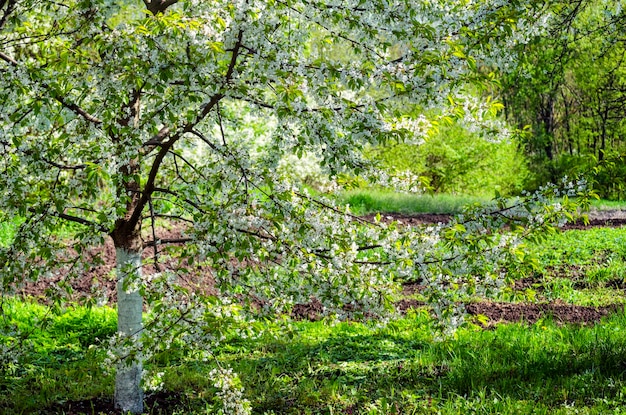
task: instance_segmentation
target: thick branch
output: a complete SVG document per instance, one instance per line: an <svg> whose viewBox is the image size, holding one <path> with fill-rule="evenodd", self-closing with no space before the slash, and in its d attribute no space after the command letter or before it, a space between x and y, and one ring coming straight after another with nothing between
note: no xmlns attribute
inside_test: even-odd
<svg viewBox="0 0 626 415"><path fill-rule="evenodd" d="M160 14L165 12L168 7L177 3L179 0L144 0L144 4L145 4L147 9L154 15Z"/></svg>
<svg viewBox="0 0 626 415"><path fill-rule="evenodd" d="M171 131L169 127L162 127L157 134L152 137L146 142L143 145L148 148L147 153L148 153L155 147L161 145L164 140L169 137Z"/></svg>
<svg viewBox="0 0 626 415"><path fill-rule="evenodd" d="M101 120L79 107L77 104L65 101L64 99L60 97L55 94L52 94L54 99L66 108L70 110L76 114L82 116L86 120L97 125L102 124L102 120ZM47 88L47 84L42 84Z"/></svg>
<svg viewBox="0 0 626 415"><path fill-rule="evenodd" d="M96 229L102 232L109 232L108 228L105 227L99 224L80 217L75 216L63 213L55 212L51 212L52 215L68 221L76 223L92 228Z"/></svg>

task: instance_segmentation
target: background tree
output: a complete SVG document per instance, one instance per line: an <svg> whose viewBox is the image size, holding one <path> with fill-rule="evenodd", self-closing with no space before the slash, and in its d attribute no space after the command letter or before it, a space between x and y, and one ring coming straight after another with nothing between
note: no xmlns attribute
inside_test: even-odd
<svg viewBox="0 0 626 415"><path fill-rule="evenodd" d="M623 120L624 102L624 45L623 41L624 19L622 2L578 1L560 6L549 37L538 37L520 48L520 63L503 77L502 94L507 111L507 118L521 127L530 126L530 133L526 137L524 149L530 160L531 168L537 175L535 187L548 180L554 181L563 176L585 173L594 174L597 189L603 197L621 197L623 186L616 186L621 180L615 181L617 177L623 178L624 126Z"/></svg>
<svg viewBox="0 0 626 415"><path fill-rule="evenodd" d="M179 340L193 352L210 356L210 346L241 323L239 310L254 302L257 314L284 311L295 302L318 298L329 315L383 315L399 278L418 275L425 281L435 311L442 318L456 308L448 292L469 293L501 285L501 263L514 257L517 239L484 230L523 217L548 216L540 227L552 224L564 207L537 210L497 205L493 217L475 210L449 228L424 233L363 221L303 192L274 173L283 154L312 152L330 174L367 167L359 153L363 146L411 136L412 130L396 120L410 107L431 108L451 102L458 117L479 118L482 107L464 106L458 96L465 85L484 82L476 66L491 59L499 43L509 39L514 23L523 21L524 31L531 31L543 5L495 0L474 2L356 1L349 2L269 1L85 1L5 0L0 3L0 185L2 218L21 222L11 246L0 251L3 296L12 293L21 282L61 272L68 281L94 264L85 251L111 237L117 253L118 335L112 346L118 361L115 401L123 411L142 412L141 362ZM210 272L213 286L190 290L187 275L193 264ZM262 140L244 127L250 115L274 125ZM336 44L356 59L334 59L315 44ZM158 230L169 225L185 229L179 238L161 239ZM157 272L147 272L141 257L145 247L154 249L150 262ZM232 411L245 409L237 396L229 396ZM49 294L61 304L62 292ZM150 314L142 320L144 306Z"/></svg>

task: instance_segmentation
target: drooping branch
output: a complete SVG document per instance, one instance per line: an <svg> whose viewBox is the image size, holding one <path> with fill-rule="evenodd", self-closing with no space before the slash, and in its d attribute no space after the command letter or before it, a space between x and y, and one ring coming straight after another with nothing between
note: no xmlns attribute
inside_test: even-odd
<svg viewBox="0 0 626 415"><path fill-rule="evenodd" d="M281 4L290 10L300 15L305 19L313 22L322 29L336 37L344 40L357 47L362 47L374 55L381 59L385 58L377 51L373 48L363 45L363 43L351 38L344 34L334 30L324 22L315 19L309 14L302 10L300 10L287 2L281 2ZM352 22L354 22L362 26L365 22L361 20ZM378 31L383 29L382 27L374 28L373 29ZM308 6L315 8L314 4L309 3ZM352 11L357 11L358 9L352 9ZM325 4L324 7L328 7Z"/></svg>
<svg viewBox="0 0 626 415"><path fill-rule="evenodd" d="M296 192L296 195L313 203L323 208L338 214L346 215L355 220L361 223L368 225L379 226L379 224L368 220L356 215L342 211L335 207L325 203L318 199L309 196L305 194L300 192Z"/></svg>
<svg viewBox="0 0 626 415"><path fill-rule="evenodd" d="M188 204L201 213L207 213L199 204L189 199L185 198L181 198L179 194L169 189L155 187L152 191L170 195L180 199L184 201L184 202Z"/></svg>
<svg viewBox="0 0 626 415"><path fill-rule="evenodd" d="M192 162L188 160L183 156L174 152L171 152L175 162L177 175L181 180L187 183L188 181L182 177L182 175L179 171L178 165L176 163L176 159L179 159L201 178L205 180L205 181L209 179L192 163Z"/></svg>
<svg viewBox="0 0 626 415"><path fill-rule="evenodd" d="M102 225L80 217L75 216L60 212L50 212L51 215L65 220L83 225L97 230L101 232L109 232L108 228Z"/></svg>
<svg viewBox="0 0 626 415"><path fill-rule="evenodd" d="M103 121L87 112L76 104L71 102L67 102L65 99L53 93L52 92L51 96L63 106L76 114L81 116L86 120L92 123L97 125L102 124ZM48 88L48 84L42 84L47 88Z"/></svg>

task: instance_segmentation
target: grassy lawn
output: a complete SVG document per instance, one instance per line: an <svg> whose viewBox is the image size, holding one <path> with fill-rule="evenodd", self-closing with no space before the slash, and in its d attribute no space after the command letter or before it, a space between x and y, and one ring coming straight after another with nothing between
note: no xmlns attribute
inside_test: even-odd
<svg viewBox="0 0 626 415"><path fill-rule="evenodd" d="M379 213L402 213L406 214L415 213L434 213L449 214L460 213L465 205L476 203L485 203L491 199L485 197L465 196L442 194L429 195L425 194L419 195L388 191L369 190L355 190L344 193L339 196L338 202L342 204L349 204L353 212L357 214Z"/></svg>
<svg viewBox="0 0 626 415"><path fill-rule="evenodd" d="M329 414L338 413L414 413L419 414L512 413L617 413L626 403L626 316L620 313L593 327L560 326L547 319L531 326L519 324L500 325L491 331L469 326L459 331L454 339L435 342L430 318L422 312L415 312L383 328L373 324L345 323L330 325L323 322L300 322L293 325L290 336L283 339L268 336L253 340L229 339L217 352L221 360L230 362L241 378L255 413ZM3 413L32 413L60 402L105 396L112 394L113 377L100 366L104 353L90 345L114 331L114 315L111 309L79 310L67 317L50 319L48 329L33 334L19 363L5 363L0 381L0 408ZM215 411L212 395L215 391L208 376L213 364L173 357L152 368L164 372L165 389L180 396L179 413L205 414ZM45 312L41 307L8 301L23 325L35 314Z"/></svg>
<svg viewBox="0 0 626 415"><path fill-rule="evenodd" d="M464 206L477 203L486 203L493 199L486 197L480 197L465 195L437 194L432 195L426 194L412 194L383 190L362 189L364 190L355 190L343 193L338 197L338 203L350 205L351 209L355 214L384 213L401 213L405 214L418 213L456 214L461 212ZM604 210L611 210L626 209L626 201L593 200L591 205L593 209Z"/></svg>
<svg viewBox="0 0 626 415"><path fill-rule="evenodd" d="M529 252L537 259L534 271L509 269L508 274L512 279L524 281L525 290L516 290L506 289L503 294L503 299L508 301L517 300L562 301L566 303L587 306L598 306L625 302L624 291L626 287L626 228L593 228L585 230L571 230L552 235L541 243L529 245Z"/></svg>

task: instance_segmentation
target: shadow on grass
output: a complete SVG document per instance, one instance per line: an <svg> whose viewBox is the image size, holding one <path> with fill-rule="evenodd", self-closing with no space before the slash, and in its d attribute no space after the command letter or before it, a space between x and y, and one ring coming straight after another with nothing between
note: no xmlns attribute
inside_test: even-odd
<svg viewBox="0 0 626 415"><path fill-rule="evenodd" d="M417 408L416 402L442 402L461 398L469 400L491 398L513 402L528 401L549 408L570 404L593 406L600 401L618 406L624 403L623 392L626 388L626 327L624 313L609 318L607 322L593 327L561 326L545 320L531 326L521 324L502 326L490 331L463 331L456 340L434 342L418 332L356 334L347 332L334 334L320 341L274 343L271 351L261 358L242 358L233 363L241 376L257 410L284 413L327 412L330 406L347 411L364 411L368 404L384 399L393 401L405 413Z"/></svg>
<svg viewBox="0 0 626 415"><path fill-rule="evenodd" d="M220 358L231 364L242 380L246 396L252 403L254 413L346 413L466 413L459 409L480 402L481 411L496 413L513 413L521 405L544 408L547 414L565 405L592 406L604 405L597 412L626 404L626 316L621 312L594 326L561 326L545 319L533 325L512 324L499 326L491 330L465 329L460 331L457 338L434 342L432 326L423 320L407 318L387 328L369 328L350 322L332 328L318 323L301 323L299 335L292 339L278 340L267 337L256 340L234 339L222 346ZM167 391L147 396L148 413L165 415L174 413L203 414L213 407L215 390L208 375L213 365L197 361L178 360L165 365ZM67 402L56 399L38 407L39 414L114 414L112 399L100 397L79 401ZM5 402L2 413L16 413ZM6 387L1 393L13 393ZM488 406L498 400L500 406ZM448 404L457 408L448 411Z"/></svg>

